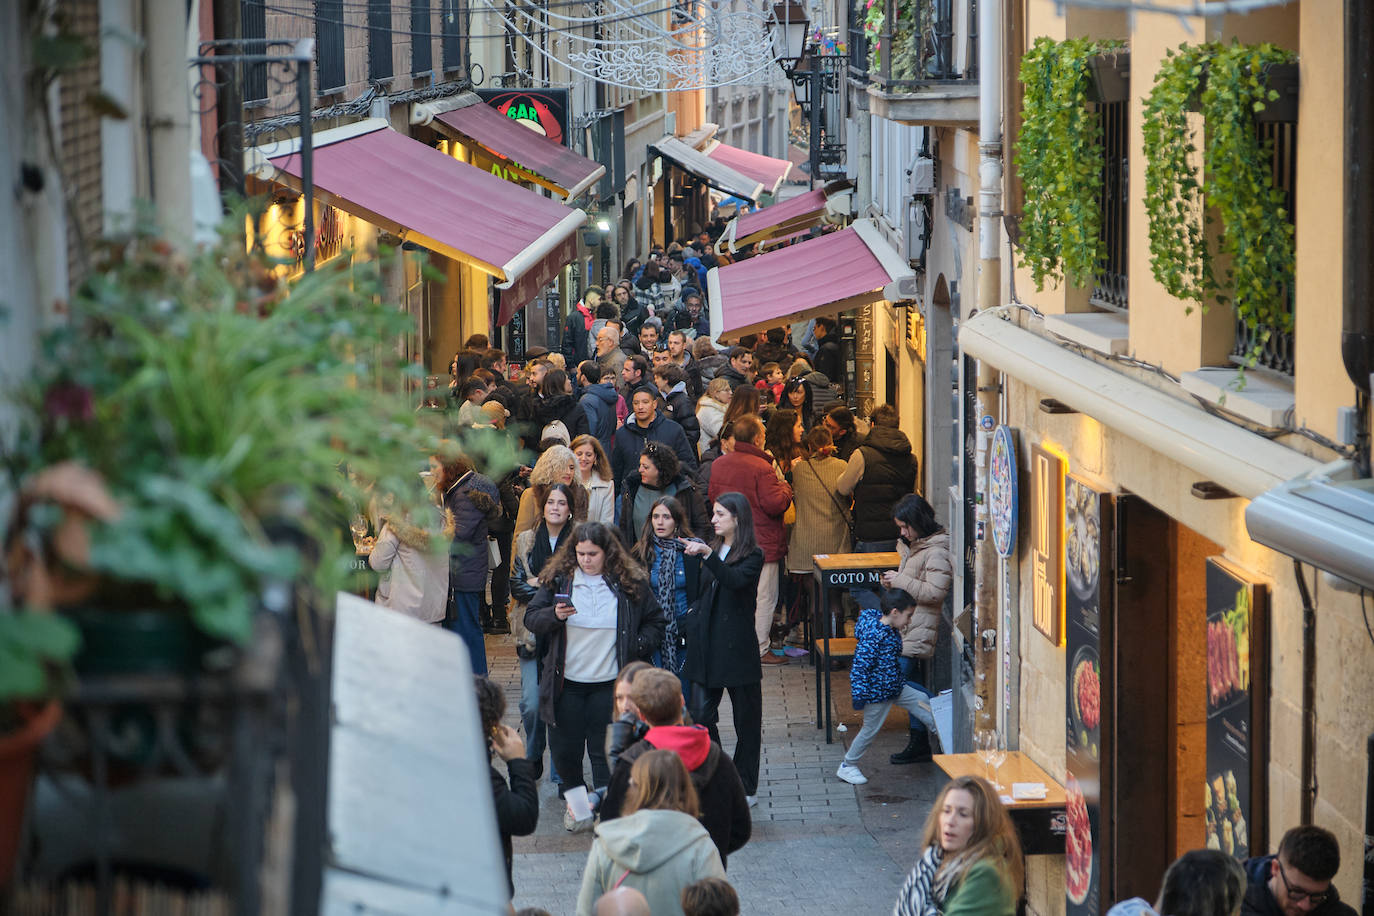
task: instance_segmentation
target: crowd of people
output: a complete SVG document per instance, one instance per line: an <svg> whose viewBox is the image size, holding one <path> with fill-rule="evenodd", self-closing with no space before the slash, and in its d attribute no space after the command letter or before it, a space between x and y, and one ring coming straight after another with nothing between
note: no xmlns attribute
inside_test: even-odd
<svg viewBox="0 0 1374 916"><path fill-rule="evenodd" d="M587 289L564 323L558 352L534 349L518 372L479 334L454 356L446 424L455 443L470 429L494 430L534 460L490 477L455 445L431 457L432 517L384 518L369 562L382 574L378 602L457 633L469 652L489 754L505 761L506 776L492 766L492 790L510 879L511 837L534 832L539 814L537 783L546 775L567 803L565 829L595 832L578 899L577 913L737 914L739 900L725 876L729 856L748 843L759 781L763 710L763 669L806 654L800 623L815 614L834 635L854 635L850 693L864 721L835 776L852 784L868 782L858 764L894 704L910 713L908 743L891 764L925 762L939 748L922 661L932 657L953 572L947 536L920 490L917 461L891 404L856 418L835 385L842 364L833 321L824 319L736 340L711 340L701 292L710 236L681 249L655 251L610 289ZM925 823L921 854L902 889L894 914L1012 916L1023 893L1023 864L1015 830L993 787L971 777L946 785ZM1340 916L1310 905L1334 899L1328 866L1308 853L1280 849L1272 875L1289 877L1267 906L1246 902L1248 916ZM815 554L884 551L900 556L878 590L856 589L812 610L808 583ZM1235 874L1191 853L1169 870L1158 916L1236 916L1232 888L1204 907L1170 903L1170 882L1233 881ZM519 731L503 725L505 698L487 674L485 634L506 634L520 666ZM737 742L729 754L722 748L717 721L728 692ZM1149 905L1137 900L1122 916L1143 916Z"/></svg>

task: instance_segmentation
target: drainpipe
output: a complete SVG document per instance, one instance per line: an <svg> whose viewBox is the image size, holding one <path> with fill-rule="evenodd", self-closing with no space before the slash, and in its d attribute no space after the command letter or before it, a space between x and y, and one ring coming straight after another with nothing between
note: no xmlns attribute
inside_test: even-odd
<svg viewBox="0 0 1374 916"><path fill-rule="evenodd" d="M1315 610L1309 589L1302 571L1301 561L1294 559L1294 572L1301 599L1303 612L1302 687L1301 779L1302 791L1300 802L1300 824L1312 825L1315 800L1317 791L1315 771L1316 717L1315 711L1316 653L1316 629Z"/></svg>
<svg viewBox="0 0 1374 916"><path fill-rule="evenodd" d="M1374 95L1368 50L1374 43L1374 6L1366 0L1345 0L1345 60L1344 91L1346 107L1344 138L1346 169L1346 185L1344 213L1344 268L1342 358L1347 373L1357 390L1356 410L1358 421L1356 464L1361 477L1370 477L1370 375L1374 370L1374 260L1367 256L1374 241L1374 214L1356 191L1374 178Z"/></svg>
<svg viewBox="0 0 1374 916"><path fill-rule="evenodd" d="M165 5L154 0L145 0L146 45L143 58L145 81L150 184L158 226L164 238L181 248L193 242L191 179L191 102L189 90L188 47L189 40L187 6L182 4Z"/></svg>
<svg viewBox="0 0 1374 916"><path fill-rule="evenodd" d="M986 0L978 4L979 110L979 162L978 245L979 250L978 309L983 310L999 305L1001 284L1000 231L1002 212L1002 79L1002 0ZM978 492L975 531L964 535L975 537L975 708L983 711L982 725L997 726L998 629L997 558L988 532L987 483L989 433L982 425L983 416L997 417L1000 389L997 370L980 360L977 374L975 478Z"/></svg>

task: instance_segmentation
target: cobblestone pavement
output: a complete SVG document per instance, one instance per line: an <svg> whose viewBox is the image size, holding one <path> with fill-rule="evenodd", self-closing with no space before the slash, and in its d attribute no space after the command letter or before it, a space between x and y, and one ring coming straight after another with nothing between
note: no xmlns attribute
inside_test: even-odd
<svg viewBox="0 0 1374 916"><path fill-rule="evenodd" d="M894 713L859 765L871 781L858 789L834 777L848 740L858 732L859 716L850 707L846 672L832 674L835 713L849 728L828 745L815 723L815 674L804 658L788 665L764 669L763 749L759 791L751 842L729 858L729 878L741 897L743 916L794 916L837 912L888 913L915 855L919 831L931 803L943 781L934 764L898 767L888 764L887 757L906 743L905 713ZM539 906L558 916L573 916L591 834L571 835L562 826L564 807L546 778L538 783L542 805L539 828L533 836L515 839L516 907ZM518 725L519 672L508 637L487 637L491 676L503 685L508 699L508 723ZM727 697L722 704L720 728L727 753L735 746Z"/></svg>

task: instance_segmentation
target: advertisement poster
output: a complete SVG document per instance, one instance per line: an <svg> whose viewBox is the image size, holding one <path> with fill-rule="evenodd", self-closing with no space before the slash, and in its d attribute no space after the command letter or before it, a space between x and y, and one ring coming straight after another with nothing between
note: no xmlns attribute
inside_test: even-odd
<svg viewBox="0 0 1374 916"><path fill-rule="evenodd" d="M1065 479L1064 552L1065 590L1067 819L1065 877L1068 916L1097 916L1104 911L1101 842L1103 765L1103 699L1109 685L1103 673L1102 655L1111 644L1104 638L1104 625L1109 625L1110 576L1104 574L1104 560L1109 560L1110 497L1071 475Z"/></svg>
<svg viewBox="0 0 1374 916"><path fill-rule="evenodd" d="M569 91L565 89L477 89L477 94L484 102L512 119L560 144L569 145Z"/></svg>
<svg viewBox="0 0 1374 916"><path fill-rule="evenodd" d="M1206 568L1207 658L1207 781L1204 789L1206 845L1243 860L1252 854L1252 838L1265 836L1260 821L1263 815L1264 770L1262 728L1265 713L1262 698L1268 692L1257 688L1254 677L1266 671L1264 587L1248 581L1221 558L1208 558Z"/></svg>

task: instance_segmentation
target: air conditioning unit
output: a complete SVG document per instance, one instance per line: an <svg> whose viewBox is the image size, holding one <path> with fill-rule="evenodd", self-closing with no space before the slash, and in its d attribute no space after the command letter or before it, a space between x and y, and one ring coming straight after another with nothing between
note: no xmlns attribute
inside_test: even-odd
<svg viewBox="0 0 1374 916"><path fill-rule="evenodd" d="M890 302L914 301L920 298L920 279L917 275L900 278L886 285L884 289L884 298Z"/></svg>
<svg viewBox="0 0 1374 916"><path fill-rule="evenodd" d="M934 195L936 190L935 177L935 161L929 157L917 155L907 170L907 193L911 196L927 196Z"/></svg>
<svg viewBox="0 0 1374 916"><path fill-rule="evenodd" d="M917 198L908 200L906 210L906 219L902 235L902 254L907 261L923 269L925 265L925 256L929 242L929 209L925 200Z"/></svg>

